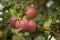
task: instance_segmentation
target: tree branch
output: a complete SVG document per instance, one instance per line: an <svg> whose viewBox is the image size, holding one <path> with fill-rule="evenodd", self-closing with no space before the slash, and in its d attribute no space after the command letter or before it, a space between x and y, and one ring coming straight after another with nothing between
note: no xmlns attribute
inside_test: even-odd
<svg viewBox="0 0 60 40"><path fill-rule="evenodd" d="M25 0L22 0L21 9L21 18L23 18L24 14L25 9L24 11L25 8L25 4L24 6L25 3Z"/></svg>

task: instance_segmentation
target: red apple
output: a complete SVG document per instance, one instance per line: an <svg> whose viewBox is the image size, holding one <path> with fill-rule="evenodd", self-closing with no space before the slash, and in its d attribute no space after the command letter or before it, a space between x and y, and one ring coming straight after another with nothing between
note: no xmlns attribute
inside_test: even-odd
<svg viewBox="0 0 60 40"><path fill-rule="evenodd" d="M10 23L13 27L15 24L15 19L16 17L15 16L11 16L10 19Z"/></svg>
<svg viewBox="0 0 60 40"><path fill-rule="evenodd" d="M19 29L20 27L20 21L18 19L15 23L15 28Z"/></svg>
<svg viewBox="0 0 60 40"><path fill-rule="evenodd" d="M33 6L28 6L26 9L26 15L27 15L31 18L35 17L36 13L36 8Z"/></svg>
<svg viewBox="0 0 60 40"><path fill-rule="evenodd" d="M36 23L32 20L29 20L29 24L28 22L29 26L29 31L31 32L35 31L36 27Z"/></svg>
<svg viewBox="0 0 60 40"><path fill-rule="evenodd" d="M26 19L22 19L20 23L20 28L21 26L22 31L26 31L28 28L28 21Z"/></svg>

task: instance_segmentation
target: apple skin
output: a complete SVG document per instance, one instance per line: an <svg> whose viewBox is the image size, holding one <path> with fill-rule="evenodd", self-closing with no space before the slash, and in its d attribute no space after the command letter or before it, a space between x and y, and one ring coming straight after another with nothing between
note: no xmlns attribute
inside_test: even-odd
<svg viewBox="0 0 60 40"><path fill-rule="evenodd" d="M11 16L10 19L10 24L13 26L15 26L15 19L16 17L15 16Z"/></svg>
<svg viewBox="0 0 60 40"><path fill-rule="evenodd" d="M36 23L32 20L29 20L29 24L28 22L29 26L29 31L31 32L35 31L36 27Z"/></svg>
<svg viewBox="0 0 60 40"><path fill-rule="evenodd" d="M18 29L20 28L20 21L18 19L15 23L15 28Z"/></svg>
<svg viewBox="0 0 60 40"><path fill-rule="evenodd" d="M36 8L33 6L28 6L26 9L26 15L27 15L31 18L35 17L36 15Z"/></svg>
<svg viewBox="0 0 60 40"><path fill-rule="evenodd" d="M20 23L20 28L21 26L22 31L27 31L28 29L28 21L26 19L22 19Z"/></svg>

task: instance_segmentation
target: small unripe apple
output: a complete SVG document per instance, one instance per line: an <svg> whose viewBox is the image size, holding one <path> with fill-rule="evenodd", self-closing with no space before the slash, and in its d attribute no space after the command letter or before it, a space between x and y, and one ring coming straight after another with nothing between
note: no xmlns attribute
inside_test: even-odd
<svg viewBox="0 0 60 40"><path fill-rule="evenodd" d="M20 28L21 26L22 31L26 31L28 28L28 21L26 19L22 19L20 23Z"/></svg>
<svg viewBox="0 0 60 40"><path fill-rule="evenodd" d="M28 22L29 26L29 31L31 32L35 31L36 27L36 23L32 20L29 20L29 24Z"/></svg>
<svg viewBox="0 0 60 40"><path fill-rule="evenodd" d="M11 16L10 19L10 23L13 27L15 24L15 19L16 17L15 16Z"/></svg>
<svg viewBox="0 0 60 40"><path fill-rule="evenodd" d="M15 23L15 28L19 29L20 27L20 23L18 19Z"/></svg>
<svg viewBox="0 0 60 40"><path fill-rule="evenodd" d="M36 8L33 6L28 6L26 9L26 15L27 15L31 18L35 17L36 13Z"/></svg>

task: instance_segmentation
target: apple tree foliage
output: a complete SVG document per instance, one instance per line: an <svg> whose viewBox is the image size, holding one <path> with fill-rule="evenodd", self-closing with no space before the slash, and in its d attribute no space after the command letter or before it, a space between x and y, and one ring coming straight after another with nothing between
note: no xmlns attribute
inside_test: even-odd
<svg viewBox="0 0 60 40"><path fill-rule="evenodd" d="M0 7L1 10L0 11L1 12L3 13L0 15L0 18L2 18L4 19L0 21L0 40L47 40L48 35L50 35L54 36L56 40L60 40L60 0L0 0L0 4L3 4L1 5L0 6L4 7L2 8ZM35 31L31 30L29 31L21 31L21 29L17 29L19 28L19 20L18 19L21 18L21 20L26 19L28 22L31 16L32 18L33 16L34 15L35 15L35 17L30 19L33 20L36 24L36 26ZM11 16L15 16L18 18L16 18L18 20L15 20L15 18L13 19L16 21L17 21L15 25L17 26L17 27L16 29L14 25L13 27L10 23L10 18ZM34 13L36 10L36 14L32 14L33 15L29 14L31 15L27 14L31 12L31 8L29 9L27 9L28 12L24 12L26 11L26 6L27 8L29 6L33 6L37 9L32 12ZM30 22L30 26L32 26L33 22L32 25ZM30 28L30 29L34 29L32 28L34 27ZM23 23L24 25L26 24L24 23ZM28 27L27 29L29 29ZM32 32L30 31L34 31ZM28 15L30 16L27 16ZM13 25L13 22L12 23Z"/></svg>

